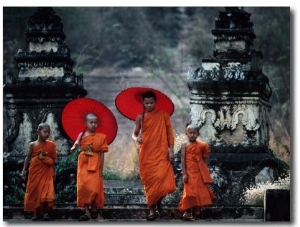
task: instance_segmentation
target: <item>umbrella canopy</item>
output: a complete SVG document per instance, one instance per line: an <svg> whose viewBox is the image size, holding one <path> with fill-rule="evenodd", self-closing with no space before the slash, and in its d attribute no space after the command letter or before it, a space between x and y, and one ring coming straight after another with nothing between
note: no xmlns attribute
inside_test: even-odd
<svg viewBox="0 0 300 227"><path fill-rule="evenodd" d="M90 113L94 113L98 118L98 126L95 132L100 132L106 135L108 144L109 144L115 139L117 132L117 122L115 117L109 108L103 104L93 99L87 98L78 98L67 103L62 112L62 124L65 131L68 136L75 142L80 132L83 132L86 128L85 123L85 119L86 115Z"/></svg>
<svg viewBox="0 0 300 227"><path fill-rule="evenodd" d="M142 87L132 87L124 90L119 93L115 99L115 104L119 112L131 120L135 120L138 114L142 113L144 111L143 100L142 96L144 92L149 91L151 91L155 93L156 97L156 101L155 108L165 110L170 116L173 114L174 110L174 105L171 99L166 95L158 90L152 88Z"/></svg>

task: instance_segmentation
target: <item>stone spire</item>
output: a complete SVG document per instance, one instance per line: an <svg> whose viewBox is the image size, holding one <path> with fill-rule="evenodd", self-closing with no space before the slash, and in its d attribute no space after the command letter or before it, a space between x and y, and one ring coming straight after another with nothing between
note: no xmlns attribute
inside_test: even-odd
<svg viewBox="0 0 300 227"><path fill-rule="evenodd" d="M195 70L189 68L187 82L190 92L190 115L188 124L192 123L198 125L200 129L200 139L209 143L211 148L210 161L209 166L214 183L213 187L218 199L217 203L230 204L237 204L241 202L242 192L245 188L255 184L259 175L263 175L264 179L276 179L286 167L277 159L268 147L269 141L269 125L268 114L271 108L269 101L272 93L268 78L262 73L263 61L263 54L253 48L253 41L256 37L250 19L250 13L239 7L227 7L224 12L220 12L215 21L215 27L212 31L214 38L215 47L212 58L203 59L200 67Z"/></svg>
<svg viewBox="0 0 300 227"><path fill-rule="evenodd" d="M28 143L36 138L36 133L37 125L42 122L48 122L53 130L52 138L57 144L58 151L63 153L68 151L69 147L61 126L61 112L66 103L75 98L85 96L87 93L83 86L83 75L77 75L73 70L74 61L71 58L70 50L64 43L66 36L63 31L63 25L60 17L56 15L53 9L49 7L40 7L33 15L29 17L27 29L25 34L28 44L28 50L18 50L16 55L14 56L19 72L18 76L11 76L6 79L6 83L4 88L5 108L6 135L5 141L6 147L5 152L15 155L24 155L27 150Z"/></svg>
<svg viewBox="0 0 300 227"><path fill-rule="evenodd" d="M242 8L234 7L227 7L225 12L219 12L219 16L215 22L215 29L211 30L214 36L215 49L213 53L213 58L202 60L202 66L194 70L190 69L188 73L188 85L191 92L191 112L190 121L199 125L202 129L202 133L203 139L212 144L219 145L223 144L228 145L246 144L259 145L269 145L267 113L271 107L269 100L272 93L268 79L262 72L262 62L263 56L261 52L252 48L253 42L255 36L250 19L250 13L245 12ZM209 131L207 127L212 128Z"/></svg>

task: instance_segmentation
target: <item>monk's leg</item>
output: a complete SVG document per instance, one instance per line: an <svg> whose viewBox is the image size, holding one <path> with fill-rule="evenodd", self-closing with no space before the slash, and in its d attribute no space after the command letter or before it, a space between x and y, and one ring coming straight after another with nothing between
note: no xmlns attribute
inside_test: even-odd
<svg viewBox="0 0 300 227"><path fill-rule="evenodd" d="M198 206L196 206L192 208L192 214L195 219L199 214L199 210Z"/></svg>
<svg viewBox="0 0 300 227"><path fill-rule="evenodd" d="M97 219L98 217L98 210L97 209L95 199L91 204L91 216L93 219Z"/></svg>
<svg viewBox="0 0 300 227"><path fill-rule="evenodd" d="M36 221L42 218L41 207L40 206L36 208L34 214L32 218L33 221Z"/></svg>
<svg viewBox="0 0 300 227"><path fill-rule="evenodd" d="M162 205L162 199L164 198L160 198L157 202L157 210L160 217L165 217L167 214L167 212L163 210Z"/></svg>
<svg viewBox="0 0 300 227"><path fill-rule="evenodd" d="M188 209L184 212L183 217L184 220L194 220L194 218L192 212L192 208L190 209Z"/></svg>
<svg viewBox="0 0 300 227"><path fill-rule="evenodd" d="M156 219L157 218L155 212L155 207L156 205L155 204L149 207L150 213L147 217L147 220L151 221Z"/></svg>
<svg viewBox="0 0 300 227"><path fill-rule="evenodd" d="M50 209L49 210L49 206L48 202L43 202L42 204L42 208L43 220L47 221L50 220L50 217L48 213Z"/></svg>
<svg viewBox="0 0 300 227"><path fill-rule="evenodd" d="M80 216L79 221L88 221L91 217L90 209L89 208L89 204L84 204L85 214Z"/></svg>
<svg viewBox="0 0 300 227"><path fill-rule="evenodd" d="M86 204L84 205L85 209L85 213L90 219L91 217L91 212L90 214L89 204Z"/></svg>

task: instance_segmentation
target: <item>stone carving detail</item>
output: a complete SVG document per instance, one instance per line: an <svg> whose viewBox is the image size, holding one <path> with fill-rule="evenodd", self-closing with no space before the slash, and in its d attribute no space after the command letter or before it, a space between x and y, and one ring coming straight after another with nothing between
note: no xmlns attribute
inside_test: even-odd
<svg viewBox="0 0 300 227"><path fill-rule="evenodd" d="M26 33L28 41L29 40L35 42L43 42L47 40L54 42L54 41L63 42L66 36L63 32L63 25L61 21L61 18L55 14L54 10L50 7L39 7L37 12L30 17L28 21L28 29ZM37 33L43 34L43 35L36 36Z"/></svg>
<svg viewBox="0 0 300 227"><path fill-rule="evenodd" d="M219 118L216 119L215 126L218 130L222 130L225 128L232 130L236 129L237 124L238 124L240 120L247 131L248 130L255 131L259 129L260 125L259 126L258 120L253 112L249 107L245 108L239 107L232 115L229 106L222 106L218 112Z"/></svg>
<svg viewBox="0 0 300 227"><path fill-rule="evenodd" d="M230 107L228 106L222 106L218 112L219 117L216 121L215 123L215 127L220 131L226 128L230 129L231 125L232 118L230 112Z"/></svg>
<svg viewBox="0 0 300 227"><path fill-rule="evenodd" d="M200 126L200 136L201 140L203 140L209 143L214 143L217 139L216 134L217 136L217 132L213 125L214 121L215 123L216 115L214 110L205 110L201 113Z"/></svg>
<svg viewBox="0 0 300 227"><path fill-rule="evenodd" d="M13 150L19 154L17 155L26 155L27 147L30 141L37 139L36 130L39 123L43 122L47 122L50 126L52 130L52 134L50 139L54 140L57 144L57 147L60 152L62 150L67 152L69 149L69 141L62 136L60 133L61 130L57 122L59 122L59 117L61 113L62 106L58 106L55 104L49 104L43 107L37 105L35 109L25 107L25 106L17 108L13 105L7 106L6 113L6 133L4 134L5 140L8 146L5 146L5 152L11 151Z"/></svg>
<svg viewBox="0 0 300 227"><path fill-rule="evenodd" d="M6 137L5 141L6 143L10 143L16 139L19 133L19 127L20 123L22 120L22 115L20 111L14 108L12 109L6 109L6 117L7 115L6 122L6 132L5 130Z"/></svg>
<svg viewBox="0 0 300 227"><path fill-rule="evenodd" d="M224 79L229 80L235 79L236 80L244 80L245 78L245 73L244 73L242 68L240 64L236 64L238 65L234 65L230 68L225 68L224 73Z"/></svg>
<svg viewBox="0 0 300 227"><path fill-rule="evenodd" d="M220 77L220 70L215 67L213 67L212 71L210 73L210 79L214 81L218 81Z"/></svg>
<svg viewBox="0 0 300 227"><path fill-rule="evenodd" d="M207 114L210 113L211 115L210 120L211 118L212 123L214 123L216 119L216 114L214 110L210 109L205 109L207 110L202 110L201 114L200 112L200 117L199 122L200 120L199 124L200 122L199 126L201 126L205 123Z"/></svg>
<svg viewBox="0 0 300 227"><path fill-rule="evenodd" d="M200 130L200 139L201 139L211 144L221 144L228 143L239 144L237 143L246 144L255 144L260 141L258 141L258 130L262 127L259 123L258 119L253 111L250 106L244 105L232 105L234 106L227 105L221 106L217 116L215 110L211 109L204 109L204 105L191 104L190 121L188 122L199 126Z"/></svg>
<svg viewBox="0 0 300 227"><path fill-rule="evenodd" d="M216 68L218 67L213 67L212 70L206 70L202 67L197 68L195 71L190 67L188 71L188 81L217 81L228 80L226 81L233 80L245 80L246 77L242 67L240 64L238 66L234 66L231 68L225 67L227 68L221 69Z"/></svg>
<svg viewBox="0 0 300 227"><path fill-rule="evenodd" d="M260 126L258 122L258 120L255 116L252 110L248 107L249 108L240 108L233 113L231 128L233 130L235 129L240 119L242 123L246 130L253 131L254 131L258 130Z"/></svg>
<svg viewBox="0 0 300 227"><path fill-rule="evenodd" d="M201 113L203 110L203 106L201 105L197 105L191 104L190 119L189 124L194 124L198 126L200 126L201 122L199 122L201 118Z"/></svg>
<svg viewBox="0 0 300 227"><path fill-rule="evenodd" d="M29 117L29 115L25 112L23 112L22 115L22 122L20 122L19 127L19 132L15 140L9 145L10 151L10 155L17 155L15 154L22 155L26 155L28 150L28 146L29 144L32 140L37 138L36 131L36 127L35 129ZM33 136L34 132L35 134L33 138Z"/></svg>

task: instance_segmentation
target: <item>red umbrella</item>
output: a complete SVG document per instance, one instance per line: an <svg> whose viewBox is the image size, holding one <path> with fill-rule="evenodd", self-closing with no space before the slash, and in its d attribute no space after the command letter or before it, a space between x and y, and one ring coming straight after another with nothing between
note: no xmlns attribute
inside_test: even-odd
<svg viewBox="0 0 300 227"><path fill-rule="evenodd" d="M165 110L170 116L173 114L174 110L174 105L171 99L166 95L158 90L152 88L142 87L132 87L124 90L119 93L115 99L115 104L120 113L131 120L135 120L138 114L142 113L144 110L143 101L142 97L143 93L147 91L151 91L155 93L156 97L156 101L155 108Z"/></svg>
<svg viewBox="0 0 300 227"><path fill-rule="evenodd" d="M94 113L98 118L98 126L95 132L100 132L106 135L108 144L109 144L115 139L117 132L117 122L115 117L109 108L103 104L93 99L87 98L78 98L67 103L62 112L62 124L65 131L70 138L74 141L77 139L79 133L84 131L86 128L84 121L87 114L90 113Z"/></svg>

